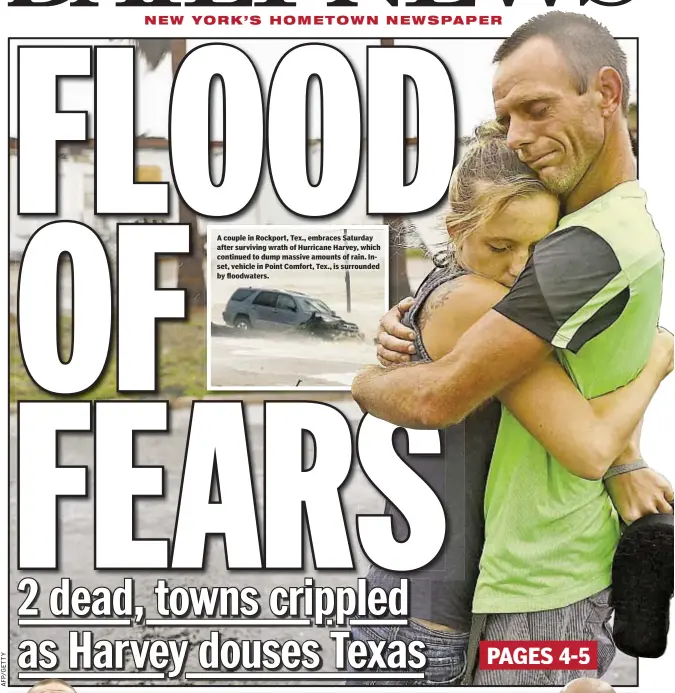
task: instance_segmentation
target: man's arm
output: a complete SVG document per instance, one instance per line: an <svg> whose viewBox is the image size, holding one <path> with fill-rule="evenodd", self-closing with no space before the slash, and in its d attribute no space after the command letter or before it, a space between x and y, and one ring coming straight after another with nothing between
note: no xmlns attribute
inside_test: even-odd
<svg viewBox="0 0 675 693"><path fill-rule="evenodd" d="M621 314L629 298L629 288L613 250L605 240L586 227L569 227L552 234L540 242L512 289L493 309L466 332L449 355L431 364L403 366L390 372L382 369L371 369L358 376L353 384L352 394L363 410L396 424L411 428L440 428L461 421L478 406L526 374L557 346L576 353L588 342L611 325Z"/></svg>
<svg viewBox="0 0 675 693"><path fill-rule="evenodd" d="M549 343L492 309L463 335L450 354L432 363L405 365L387 369L373 367L358 375L352 386L353 397L363 410L388 421L407 428L439 429L461 421L476 408L528 372L553 350Z"/></svg>

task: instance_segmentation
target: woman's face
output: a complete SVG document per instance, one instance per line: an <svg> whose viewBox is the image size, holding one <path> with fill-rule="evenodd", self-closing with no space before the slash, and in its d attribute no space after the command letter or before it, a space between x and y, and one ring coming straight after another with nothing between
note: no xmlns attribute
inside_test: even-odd
<svg viewBox="0 0 675 693"><path fill-rule="evenodd" d="M458 249L458 259L463 267L475 273L492 279L507 287L511 287L524 267L536 243L556 228L559 212L558 198L544 191L515 199L489 221L466 237Z"/></svg>

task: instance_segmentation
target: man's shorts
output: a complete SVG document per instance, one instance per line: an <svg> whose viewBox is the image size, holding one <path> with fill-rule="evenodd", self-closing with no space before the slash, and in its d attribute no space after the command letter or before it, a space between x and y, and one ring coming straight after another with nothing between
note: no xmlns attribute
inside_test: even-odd
<svg viewBox="0 0 675 693"><path fill-rule="evenodd" d="M598 668L597 672L586 670L515 670L511 671L499 670L476 671L472 686L548 686L553 685L562 686L577 678L600 678L605 674L614 658L616 651L609 622L613 610L609 604L611 590L608 588L586 599L568 606L552 610L530 613L504 614L489 614L480 640L500 641L595 640L598 644Z"/></svg>

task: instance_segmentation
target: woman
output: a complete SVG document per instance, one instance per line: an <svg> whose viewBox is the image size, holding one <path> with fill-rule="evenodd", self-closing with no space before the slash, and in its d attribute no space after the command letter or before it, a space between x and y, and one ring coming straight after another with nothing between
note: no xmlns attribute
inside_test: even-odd
<svg viewBox="0 0 675 693"><path fill-rule="evenodd" d="M504 296L525 265L533 246L557 226L559 202L507 146L504 132L495 122L482 126L452 176L446 224L453 248L422 284L405 319L415 334L416 360L437 360L449 352L464 332ZM369 585L391 589L404 578L410 579L410 624L406 627L381 626L354 628L354 640L421 641L427 645L425 679L376 680L377 684L394 685L401 684L447 685L458 684L464 674L473 595L483 542L483 499L487 475L501 414L500 402L493 401L480 408L462 423L440 432L446 465L438 465L438 458L407 454L405 432L398 431L393 441L399 455L420 475L444 503L448 522L445 547L432 563L411 575L391 573L373 565L368 577ZM617 457L635 454L638 424L661 379L672 369L672 335L659 334L650 361L637 379L620 390L589 402L579 392L553 356L500 395L501 402L569 473L590 480L600 480ZM605 625L611 611L605 602L589 620L588 639L598 640L599 672L601 676L613 658L614 648ZM389 502L384 513L392 515L394 535L403 542L408 532L406 520Z"/></svg>

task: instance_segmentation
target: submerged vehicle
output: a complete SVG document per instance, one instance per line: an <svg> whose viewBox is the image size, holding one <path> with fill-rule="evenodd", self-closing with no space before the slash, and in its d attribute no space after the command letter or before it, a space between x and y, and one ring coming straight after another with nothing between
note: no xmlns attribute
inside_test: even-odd
<svg viewBox="0 0 675 693"><path fill-rule="evenodd" d="M276 290L248 287L237 289L232 295L222 315L226 325L241 332L254 331L297 332L320 339L332 341L340 339L364 339L357 324L345 320L339 316L322 300L296 291Z"/></svg>

